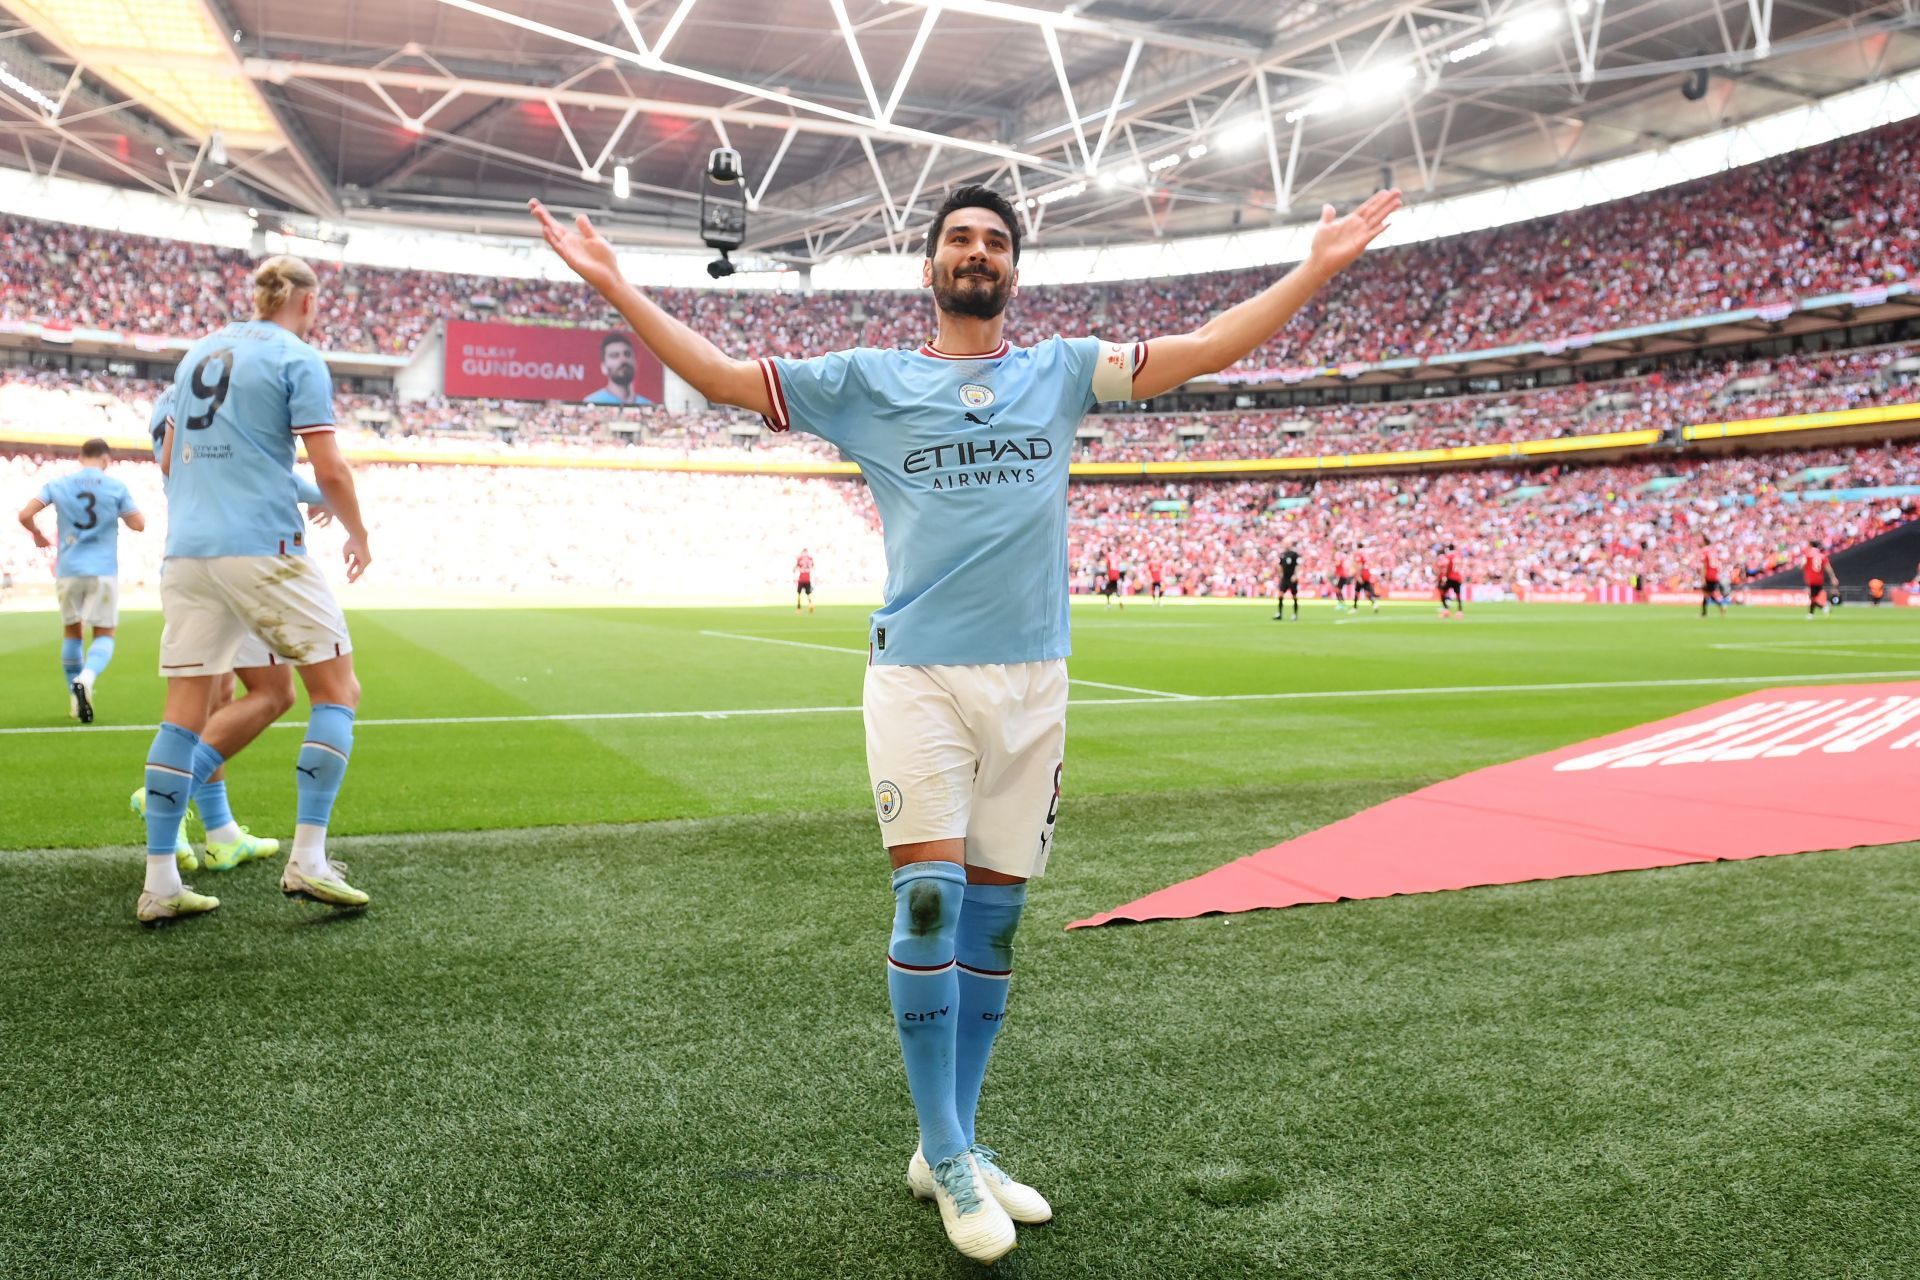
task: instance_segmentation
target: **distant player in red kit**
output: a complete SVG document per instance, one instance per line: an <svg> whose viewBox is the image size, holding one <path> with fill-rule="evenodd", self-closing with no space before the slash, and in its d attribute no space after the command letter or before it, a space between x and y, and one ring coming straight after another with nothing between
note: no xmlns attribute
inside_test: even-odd
<svg viewBox="0 0 1920 1280"><path fill-rule="evenodd" d="M796 613L801 612L801 598L803 594L806 599L806 612L810 614L814 611L812 576L814 561L809 551L803 549L796 561L795 567L796 579Z"/></svg>
<svg viewBox="0 0 1920 1280"><path fill-rule="evenodd" d="M1353 608L1357 612L1361 594L1363 590L1371 603L1373 613L1379 613L1379 598L1375 588L1372 572L1363 549L1355 549Z"/></svg>
<svg viewBox="0 0 1920 1280"><path fill-rule="evenodd" d="M1163 601L1164 597L1163 570L1163 564L1156 558L1148 562L1147 569L1149 574L1151 587L1151 595L1158 607Z"/></svg>
<svg viewBox="0 0 1920 1280"><path fill-rule="evenodd" d="M1717 555L1710 541L1703 536L1702 567L1703 594L1700 613L1703 618L1707 616L1709 604L1717 604L1721 615L1726 613L1727 593Z"/></svg>
<svg viewBox="0 0 1920 1280"><path fill-rule="evenodd" d="M1120 568L1115 564L1110 550L1104 554L1103 562L1104 586L1103 592L1106 608L1117 604L1124 611L1124 601L1120 599Z"/></svg>
<svg viewBox="0 0 1920 1280"><path fill-rule="evenodd" d="M1834 588L1838 589L1839 581L1830 559L1818 541L1809 542L1808 551L1803 561L1803 578L1809 593L1808 618L1830 611L1827 599L1827 588L1830 579Z"/></svg>
<svg viewBox="0 0 1920 1280"><path fill-rule="evenodd" d="M1337 554L1334 563L1336 611L1344 611L1346 604L1346 594L1348 585L1352 579L1348 570L1348 563L1344 555Z"/></svg>
<svg viewBox="0 0 1920 1280"><path fill-rule="evenodd" d="M1463 585L1460 564L1453 544L1449 543L1442 547L1436 559L1436 576L1439 593L1440 617L1445 618L1452 616L1448 605L1450 596L1458 613L1464 615Z"/></svg>

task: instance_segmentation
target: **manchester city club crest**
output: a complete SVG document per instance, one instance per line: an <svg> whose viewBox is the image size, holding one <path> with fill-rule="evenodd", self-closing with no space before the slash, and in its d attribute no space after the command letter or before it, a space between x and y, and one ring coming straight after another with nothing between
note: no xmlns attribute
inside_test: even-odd
<svg viewBox="0 0 1920 1280"><path fill-rule="evenodd" d="M962 402L969 409L981 409L994 403L995 395L991 387L980 383L969 382L960 386L959 395Z"/></svg>
<svg viewBox="0 0 1920 1280"><path fill-rule="evenodd" d="M897 786L889 781L881 781L876 786L875 791L878 816L883 823L892 821L899 813L903 806L903 798Z"/></svg>
<svg viewBox="0 0 1920 1280"><path fill-rule="evenodd" d="M194 456L194 451L191 443L183 446L181 453L183 463L192 463Z"/></svg>

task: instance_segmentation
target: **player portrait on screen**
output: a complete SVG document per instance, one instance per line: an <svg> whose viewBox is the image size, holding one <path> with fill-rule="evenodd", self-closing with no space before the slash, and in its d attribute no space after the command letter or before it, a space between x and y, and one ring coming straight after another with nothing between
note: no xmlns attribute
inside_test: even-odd
<svg viewBox="0 0 1920 1280"><path fill-rule="evenodd" d="M585 404L612 406L620 405L647 406L654 402L634 388L637 366L634 341L628 334L607 334L600 342L601 372L607 379L606 385L588 394L584 400Z"/></svg>

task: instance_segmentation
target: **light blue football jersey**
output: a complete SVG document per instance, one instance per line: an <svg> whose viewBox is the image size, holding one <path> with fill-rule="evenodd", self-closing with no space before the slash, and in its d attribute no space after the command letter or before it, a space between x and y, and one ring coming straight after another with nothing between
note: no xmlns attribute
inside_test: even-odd
<svg viewBox="0 0 1920 1280"><path fill-rule="evenodd" d="M86 467L42 485L37 499L55 509L57 520L56 577L117 577L117 551L120 516L139 510L125 483L98 468Z"/></svg>
<svg viewBox="0 0 1920 1280"><path fill-rule="evenodd" d="M986 356L950 357L932 349L854 349L803 360L770 357L760 361L774 409L770 425L818 434L859 464L882 518L888 573L884 603L871 617L870 648L873 663L903 665L1003 664L1064 658L1070 653L1067 517L1068 465L1076 428L1095 402L1130 399L1132 373L1145 357L1145 346L1055 337L1027 348L1002 346Z"/></svg>
<svg viewBox="0 0 1920 1280"><path fill-rule="evenodd" d="M172 419L172 401L175 388L171 385L157 397L150 418L150 430L154 460L159 462L165 441L165 432ZM293 473L297 500L301 504L324 505L325 499L314 480L305 472L296 469Z"/></svg>
<svg viewBox="0 0 1920 1280"><path fill-rule="evenodd" d="M258 320L231 324L196 343L182 359L168 397L174 428L167 490L169 513L167 556L192 558L305 553L304 524L293 467L296 430L330 430L334 421L331 377L317 351L282 326Z"/></svg>

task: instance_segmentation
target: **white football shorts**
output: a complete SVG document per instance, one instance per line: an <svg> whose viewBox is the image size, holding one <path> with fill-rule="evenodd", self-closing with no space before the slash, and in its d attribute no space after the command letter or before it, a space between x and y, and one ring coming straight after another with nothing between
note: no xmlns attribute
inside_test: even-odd
<svg viewBox="0 0 1920 1280"><path fill-rule="evenodd" d="M1062 776L1068 682L1064 660L1012 664L935 666L869 665L863 695L869 770L883 841L887 846L964 838L967 864L1027 879L1043 874L1051 850Z"/></svg>
<svg viewBox="0 0 1920 1280"><path fill-rule="evenodd" d="M73 576L56 578L56 597L60 607L64 625L82 624L90 628L116 628L118 616L118 578L107 576Z"/></svg>
<svg viewBox="0 0 1920 1280"><path fill-rule="evenodd" d="M244 666L265 666L276 660L306 666L352 652L346 622L321 572L307 555L197 558L168 557L163 564L161 585L164 625L160 656L161 676L219 675Z"/></svg>

